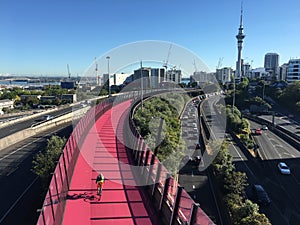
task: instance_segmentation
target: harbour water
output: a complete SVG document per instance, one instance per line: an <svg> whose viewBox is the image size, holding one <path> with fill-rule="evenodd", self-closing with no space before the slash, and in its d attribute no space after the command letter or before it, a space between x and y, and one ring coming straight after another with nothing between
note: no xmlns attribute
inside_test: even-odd
<svg viewBox="0 0 300 225"><path fill-rule="evenodd" d="M24 87L34 86L35 87L40 87L40 86L42 87L46 85L60 85L60 82L34 82L34 83L22 81L9 81L3 80L1 81L0 82L0 86L4 86L11 87L15 86Z"/></svg>

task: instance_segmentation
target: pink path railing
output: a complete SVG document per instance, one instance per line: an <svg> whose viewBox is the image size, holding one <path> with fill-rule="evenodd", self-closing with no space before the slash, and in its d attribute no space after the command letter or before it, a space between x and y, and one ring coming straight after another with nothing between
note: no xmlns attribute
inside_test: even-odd
<svg viewBox="0 0 300 225"><path fill-rule="evenodd" d="M69 186L73 173L74 167L76 163L78 156L80 152L80 148L88 131L98 118L105 112L112 107L112 103L117 104L114 98L110 98L103 101L98 104L89 110L80 120L75 127L67 142L59 159L51 180L42 208L39 210L40 214L37 223L39 225L51 225L60 224L62 220L64 212L65 204L65 200L68 194ZM125 96L118 97L117 101L123 101L130 96L124 95Z"/></svg>

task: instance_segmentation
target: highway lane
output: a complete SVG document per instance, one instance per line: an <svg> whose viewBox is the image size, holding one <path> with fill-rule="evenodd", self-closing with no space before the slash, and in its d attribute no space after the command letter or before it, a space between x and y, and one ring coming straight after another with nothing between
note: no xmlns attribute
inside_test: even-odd
<svg viewBox="0 0 300 225"><path fill-rule="evenodd" d="M217 104L225 105L224 98L224 96L220 95L214 95L205 100L202 107L204 115L203 115L209 127L211 132L212 138L211 140L216 140L223 141L225 137L226 123L226 117L224 116L220 116L217 111L216 113L216 108L215 108Z"/></svg>
<svg viewBox="0 0 300 225"><path fill-rule="evenodd" d="M39 117L34 118L30 118L27 120L21 121L17 123L10 125L4 127L0 129L0 138L3 138L12 134L30 127L37 122L36 120L41 117L43 116L41 115L37 116ZM49 115L48 114L54 117L57 116L67 113L73 112L72 111L72 106L68 106L70 107L58 109L45 114Z"/></svg>
<svg viewBox="0 0 300 225"><path fill-rule="evenodd" d="M60 127L42 133L34 137L31 137L8 148L0 151L0 194L1 198L0 205L0 225L6 225L17 224L28 225L35 224L39 215L36 210L41 207L44 199L43 190L40 181L35 174L31 171L32 167L32 161L34 154L45 148L48 139L52 134L56 134L68 138L73 129L72 124L69 123Z"/></svg>
<svg viewBox="0 0 300 225"><path fill-rule="evenodd" d="M285 129L286 130L291 132L295 134L300 138L300 124L296 121L292 119L287 117L288 116L274 116L274 124L279 126ZM260 115L262 116L258 116L258 117L267 121L271 123L272 123L273 117L272 115Z"/></svg>
<svg viewBox="0 0 300 225"><path fill-rule="evenodd" d="M262 135L256 136L254 137L259 146L259 150L264 159L260 160L254 160L245 156L242 151L233 143L230 147L229 151L233 156L235 167L240 171L246 172L250 186L246 190L248 197L253 200L253 195L251 189L251 185L256 184L261 184L266 190L272 202L271 205L264 207L260 207L261 212L266 214L273 225L288 225L292 224L294 225L299 224L300 218L300 202L297 200L300 199L300 152L284 141L268 130L269 131L263 131ZM278 169L277 165L279 161L284 161L290 166L292 173L291 175L281 175ZM262 126L251 121L251 126L253 129Z"/></svg>
<svg viewBox="0 0 300 225"><path fill-rule="evenodd" d="M263 160L257 160L250 157L249 152L243 152L236 144L231 141L233 139L226 133L226 139L230 141L229 153L233 156L233 161L237 170L247 173L249 185L246 189L246 193L250 200L254 200L251 188L252 184L260 184L264 186L272 201L271 205L264 207L260 207L260 211L266 214L273 225L298 225L300 220L300 202L298 201L300 198L300 156L299 151L278 137L270 131L263 131L263 134L259 136L254 136L259 146L259 150L263 157ZM279 161L284 161L291 167L292 173L290 176L286 176L279 173L277 166ZM213 113L204 113L207 115L206 122L213 128L213 123L217 124L218 121ZM203 107L206 112L212 111L213 105L217 102L216 100L210 104L208 103ZM263 125L254 123L251 122L252 129L259 128ZM286 118L281 118L282 125L287 125ZM215 129L213 137L219 137L219 132Z"/></svg>
<svg viewBox="0 0 300 225"><path fill-rule="evenodd" d="M182 115L182 134L187 146L185 153L187 157L182 161L183 166L179 172L179 182L194 200L195 202L199 203L202 210L217 224L226 224L222 220L215 197L214 192L213 192L207 170L199 171L198 169L192 161L188 161L188 157L192 159L196 156L200 156L201 154L200 149L195 146L200 143L199 140L199 128L197 107L199 102L193 103L191 100L187 105Z"/></svg>
<svg viewBox="0 0 300 225"><path fill-rule="evenodd" d="M263 130L261 135L255 135L254 138L257 144L260 146L259 151L261 154L262 159L272 160L276 159L280 160L281 159L300 158L300 152L295 148L288 143L283 140L279 137L269 130ZM261 125L252 121L250 122L251 126L251 129L261 128Z"/></svg>

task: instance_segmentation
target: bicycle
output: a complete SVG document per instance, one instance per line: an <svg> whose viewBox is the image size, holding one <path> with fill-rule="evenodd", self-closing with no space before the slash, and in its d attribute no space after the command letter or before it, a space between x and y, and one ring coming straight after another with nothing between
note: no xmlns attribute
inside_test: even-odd
<svg viewBox="0 0 300 225"><path fill-rule="evenodd" d="M104 181L98 181L97 184L97 195L100 196L102 195L102 192Z"/></svg>

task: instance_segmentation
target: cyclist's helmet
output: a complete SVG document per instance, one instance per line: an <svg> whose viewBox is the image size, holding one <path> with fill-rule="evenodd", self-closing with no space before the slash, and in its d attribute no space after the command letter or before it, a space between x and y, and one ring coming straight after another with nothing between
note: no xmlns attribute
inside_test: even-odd
<svg viewBox="0 0 300 225"><path fill-rule="evenodd" d="M101 173L99 176L100 180L103 181L104 179L104 175Z"/></svg>

